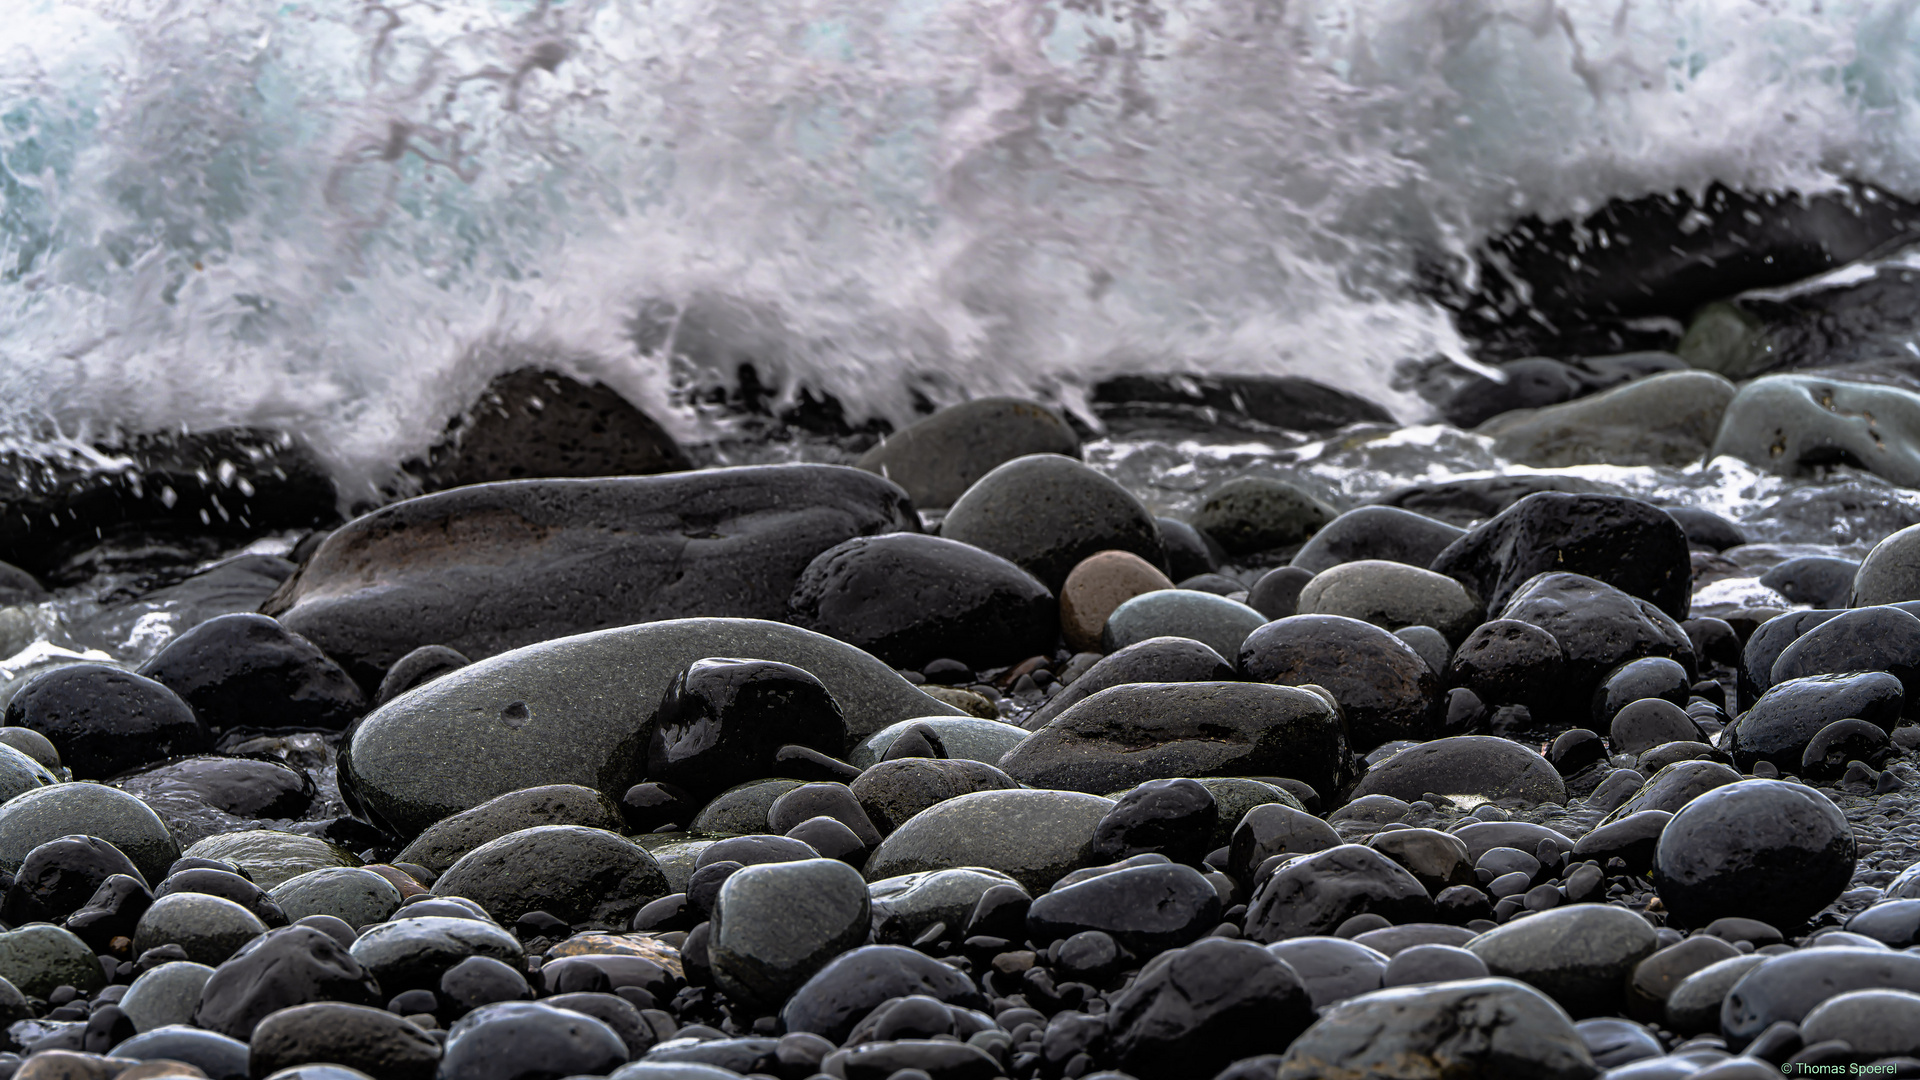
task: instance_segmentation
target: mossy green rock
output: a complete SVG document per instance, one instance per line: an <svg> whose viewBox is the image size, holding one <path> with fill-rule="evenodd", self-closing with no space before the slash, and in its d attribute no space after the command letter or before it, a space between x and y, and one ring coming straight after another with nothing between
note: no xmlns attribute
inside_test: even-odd
<svg viewBox="0 0 1920 1080"><path fill-rule="evenodd" d="M98 960L90 948L72 932L47 924L30 925L0 934L0 978L30 997L45 999L58 986L69 985L88 993L103 987L106 981Z"/></svg>
<svg viewBox="0 0 1920 1080"><path fill-rule="evenodd" d="M295 877L318 869L359 865L360 860L344 848L313 837L267 830L251 830L208 837L187 848L183 855L230 862L243 868L262 889L270 890Z"/></svg>
<svg viewBox="0 0 1920 1080"><path fill-rule="evenodd" d="M643 775L650 720L671 680L692 661L710 656L771 660L797 665L820 679L843 708L850 736L862 737L901 719L961 712L935 702L874 657L842 642L789 625L753 619L692 618L635 625L542 642L498 655L445 675L377 709L358 726L341 765L368 811L403 835L414 836L435 822L515 790L568 783L616 795Z"/></svg>
<svg viewBox="0 0 1920 1080"><path fill-rule="evenodd" d="M508 793L433 824L401 852L396 861L418 863L437 874L480 845L521 829L549 825L576 825L613 831L623 828L619 810L608 797L590 788L567 784L541 786Z"/></svg>
<svg viewBox="0 0 1920 1080"><path fill-rule="evenodd" d="M159 817L142 801L120 790L93 783L79 782L37 787L18 795L0 807L0 866L10 871L16 869L35 846L63 836L81 834L106 840L130 858L149 882L160 882L170 864L182 854L175 838Z"/></svg>
<svg viewBox="0 0 1920 1080"><path fill-rule="evenodd" d="M359 927L384 921L399 908L402 898L398 889L384 877L372 871L354 867L331 867L307 872L284 882L268 891L291 923L312 915L329 915L342 919L350 926Z"/></svg>

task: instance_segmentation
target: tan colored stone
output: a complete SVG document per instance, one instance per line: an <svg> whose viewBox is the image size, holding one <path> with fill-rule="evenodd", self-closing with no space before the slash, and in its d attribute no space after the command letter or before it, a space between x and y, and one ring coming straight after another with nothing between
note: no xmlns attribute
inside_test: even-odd
<svg viewBox="0 0 1920 1080"><path fill-rule="evenodd" d="M1159 570L1140 556L1125 551L1109 550L1094 554L1078 563L1068 576L1059 593L1059 608L1062 631L1067 642L1075 651L1095 651L1100 648L1102 628L1113 611L1126 601L1144 593L1175 588L1174 583Z"/></svg>
<svg viewBox="0 0 1920 1080"><path fill-rule="evenodd" d="M968 715L985 719L999 719L999 713L992 701L977 693L963 688L929 684L918 687L922 692L943 704L962 710Z"/></svg>

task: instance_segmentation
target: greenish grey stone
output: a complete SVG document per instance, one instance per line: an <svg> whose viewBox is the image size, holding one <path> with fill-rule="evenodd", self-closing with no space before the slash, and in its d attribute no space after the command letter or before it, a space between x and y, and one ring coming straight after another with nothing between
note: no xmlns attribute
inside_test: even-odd
<svg viewBox="0 0 1920 1080"><path fill-rule="evenodd" d="M1019 789L1019 783L992 764L965 759L904 758L870 764L849 786L869 818L884 836L934 804L976 791Z"/></svg>
<svg viewBox="0 0 1920 1080"><path fill-rule="evenodd" d="M10 1024L20 1020L32 1018L34 1014L33 1005L21 991L4 978L0 978L0 1023Z"/></svg>
<svg viewBox="0 0 1920 1080"><path fill-rule="evenodd" d="M1110 654L1151 638L1167 636L1198 640L1232 662L1247 636L1268 622L1265 616L1248 605L1213 594L1184 588L1143 593L1122 603L1109 616L1103 630L1103 648Z"/></svg>
<svg viewBox="0 0 1920 1080"><path fill-rule="evenodd" d="M661 843L654 839L664 834L651 834L647 836L636 837L635 841L653 856L667 880L670 893L684 893L695 869L695 863L700 853L715 841L708 839L693 840L680 838ZM671 834L676 837L683 837L687 834Z"/></svg>
<svg viewBox="0 0 1920 1080"><path fill-rule="evenodd" d="M0 743L24 754L48 770L50 776L61 767L57 748L43 735L25 727L0 727ZM51 782L58 781L56 776Z"/></svg>
<svg viewBox="0 0 1920 1080"><path fill-rule="evenodd" d="M213 967L188 961L173 961L151 969L136 978L119 1004L140 1033L169 1025L190 1023L199 1003L205 984L214 972Z"/></svg>
<svg viewBox="0 0 1920 1080"><path fill-rule="evenodd" d="M162 945L175 944L184 949L189 960L215 967L227 960L242 946L267 930L263 922L244 907L230 900L201 893L181 892L159 897L138 921L133 938L133 952L135 956Z"/></svg>
<svg viewBox="0 0 1920 1080"><path fill-rule="evenodd" d="M1491 975L1512 977L1540 989L1578 1018L1611 1014L1623 1008L1627 980L1637 964L1658 949L1658 938L1652 926L1640 914L1615 905L1576 904L1544 911L1490 930L1471 940L1465 947L1485 962Z"/></svg>
<svg viewBox="0 0 1920 1080"><path fill-rule="evenodd" d="M749 782L727 790L716 796L703 807L688 826L690 832L724 835L745 835L765 833L768 810L780 796L802 785L798 780L773 779Z"/></svg>
<svg viewBox="0 0 1920 1080"><path fill-rule="evenodd" d="M497 923L509 924L530 910L543 910L570 924L624 930L634 913L644 904L669 894L667 879L652 856L633 842L605 830L563 825L523 829L477 847L450 867L433 885L434 895L465 897L480 904Z"/></svg>
<svg viewBox="0 0 1920 1080"><path fill-rule="evenodd" d="M1739 380L1758 374L1778 362L1771 338L1762 322L1733 303L1717 302L1708 305L1695 314L1675 352L1693 368L1715 372L1730 379Z"/></svg>
<svg viewBox="0 0 1920 1080"><path fill-rule="evenodd" d="M183 855L230 862L246 870L254 882L262 888L270 890L291 879L314 870L360 864L360 860L344 848L313 837L267 830L250 830L208 837L188 847Z"/></svg>
<svg viewBox="0 0 1920 1080"><path fill-rule="evenodd" d="M1920 487L1920 394L1890 386L1826 379L1808 375L1777 375L1760 378L1741 387L1727 411L1711 454L1736 456L1762 469L1781 475L1806 474L1815 466L1845 459L1902 487Z"/></svg>
<svg viewBox="0 0 1920 1080"><path fill-rule="evenodd" d="M944 923L951 934L961 932L983 893L997 885L1020 885L1006 874L981 868L958 868L908 874L873 882L868 888L871 903L874 944L910 944L935 923Z"/></svg>
<svg viewBox="0 0 1920 1080"><path fill-rule="evenodd" d="M855 462L855 467L881 475L906 490L916 506L924 509L947 508L978 480L1000 464L1030 454L1080 455L1079 438L1056 412L1038 403L1014 398L994 397L973 400L943 409L884 439Z"/></svg>
<svg viewBox="0 0 1920 1080"><path fill-rule="evenodd" d="M577 825L617 832L624 826L618 809L608 797L591 788L557 783L508 793L431 825L399 854L398 861L419 863L437 874L480 845L521 829L547 825Z"/></svg>
<svg viewBox="0 0 1920 1080"><path fill-rule="evenodd" d="M1332 506L1291 483L1266 477L1244 476L1228 480L1204 494L1202 504L1190 520L1194 528L1216 539L1230 554L1246 554L1301 544L1339 513Z"/></svg>
<svg viewBox="0 0 1920 1080"><path fill-rule="evenodd" d="M1541 468L1562 468L1594 463L1627 466L1682 466L1702 460L1714 441L1736 390L1727 378L1708 371L1674 371L1652 375L1595 395L1556 405L1506 413L1483 424L1475 431L1492 438L1495 452L1510 461Z"/></svg>
<svg viewBox="0 0 1920 1080"><path fill-rule="evenodd" d="M1227 846L1232 832L1248 811L1257 806L1278 803L1306 813L1306 809L1292 793L1274 785L1243 777L1208 777L1194 779L1214 796L1218 813L1212 848Z"/></svg>
<svg viewBox="0 0 1920 1080"><path fill-rule="evenodd" d="M888 836L869 858L864 871L870 882L917 872L965 867L990 868L1013 878L1036 895L1068 872L1099 862L1092 852L1093 833L1101 818L1115 806L1112 800L1080 792L1020 789L969 793L937 804L912 817Z"/></svg>
<svg viewBox="0 0 1920 1080"><path fill-rule="evenodd" d="M416 689L373 712L357 728L343 764L369 810L406 836L507 792L554 784L574 784L619 793L642 777L651 717L671 680L696 659L716 656L789 662L817 676L842 706L850 737L862 737L900 719L961 712L934 701L876 658L845 643L789 625L754 619L693 618L641 624L541 642L474 663Z"/></svg>
<svg viewBox="0 0 1920 1080"><path fill-rule="evenodd" d="M1894 604L1920 599L1920 525L1903 528L1880 540L1863 560L1855 576L1852 606L1859 607Z"/></svg>
<svg viewBox="0 0 1920 1080"><path fill-rule="evenodd" d="M12 744L0 743L0 804L10 801L15 797L38 788L54 786L62 781L48 767ZM30 735L38 735L24 728L0 728L0 733L13 732L25 732Z"/></svg>
<svg viewBox="0 0 1920 1080"><path fill-rule="evenodd" d="M1029 734L1024 728L1004 722L973 717L925 717L893 724L861 741L849 754L848 763L863 769L882 759L899 735L914 724L924 723L938 735L950 759L963 759L995 764Z"/></svg>
<svg viewBox="0 0 1920 1080"><path fill-rule="evenodd" d="M107 982L96 956L84 942L71 932L48 924L37 923L0 934L0 977L29 997L44 999L57 987L67 984L89 994Z"/></svg>
<svg viewBox="0 0 1920 1080"><path fill-rule="evenodd" d="M1387 560L1362 560L1343 563L1316 574L1300 591L1297 614L1339 615L1371 623L1393 632L1412 626L1432 627L1456 645L1482 622L1484 604L1456 579L1421 568Z"/></svg>
<svg viewBox="0 0 1920 1080"><path fill-rule="evenodd" d="M0 805L0 865L10 871L17 868L34 846L62 836L81 834L106 840L128 856L149 882L159 882L181 851L172 833L156 814L140 800L120 790L93 783L77 782L35 787Z"/></svg>
<svg viewBox="0 0 1920 1080"><path fill-rule="evenodd" d="M732 998L776 1008L830 961L864 942L872 926L868 886L857 870L835 859L810 859L748 866L729 876L719 890L712 915L708 953L715 983Z"/></svg>
<svg viewBox="0 0 1920 1080"><path fill-rule="evenodd" d="M524 970L524 949L513 935L494 923L475 919L441 916L400 917L372 928L356 940L349 950L354 960L372 974L386 994L394 995L409 989L437 990L442 973L470 956L486 956Z"/></svg>
<svg viewBox="0 0 1920 1080"><path fill-rule="evenodd" d="M361 868L331 867L308 872L288 880L270 890L269 894L291 922L313 915L330 915L341 919L350 926L357 927L384 921L399 908L402 898L398 889L382 875Z"/></svg>

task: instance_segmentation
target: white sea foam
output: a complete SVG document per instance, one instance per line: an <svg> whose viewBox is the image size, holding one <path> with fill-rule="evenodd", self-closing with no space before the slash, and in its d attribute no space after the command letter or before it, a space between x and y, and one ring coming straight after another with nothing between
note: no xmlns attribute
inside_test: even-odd
<svg viewBox="0 0 1920 1080"><path fill-rule="evenodd" d="M1524 214L1578 214L1608 199L1713 182L1816 190L1848 175L1920 196L1914 4L1799 0L1188 0L206 0L10 0L0 37L0 440L81 440L107 429L262 423L309 437L355 491L416 449L492 374L531 358L606 380L686 430L673 395L751 361L782 392L817 387L861 414L905 419L916 394L940 403L996 391L1038 394L1073 405L1091 380L1123 369L1301 373L1355 389L1415 419L1420 407L1387 386L1394 362L1461 349L1445 317L1407 288L1421 254L1463 252Z"/></svg>

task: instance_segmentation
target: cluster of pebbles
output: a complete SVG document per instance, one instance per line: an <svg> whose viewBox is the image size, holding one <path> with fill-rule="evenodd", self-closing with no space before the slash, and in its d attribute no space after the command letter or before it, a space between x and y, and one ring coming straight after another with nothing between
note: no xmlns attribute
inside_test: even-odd
<svg viewBox="0 0 1920 1080"><path fill-rule="evenodd" d="M1040 404L991 398L944 410L853 462L694 469L654 426L622 444L659 468L607 467L513 429L431 463L455 480L269 553L251 549L166 587L178 625L136 663L38 641L0 670L0 1014L17 1080L727 1080L1303 1080L1310 1077L1741 1080L1822 1067L1920 1077L1920 772L1920 525L1888 532L1864 557L1746 543L1741 524L1536 470L1341 509L1272 475L1229 478L1183 518L1163 517L1081 457L1075 429ZM1628 357L1626 380L1598 395L1492 419L1502 440L1568 430L1625 455L1740 451L1732 383ZM0 632L31 621L50 597L33 572L4 567ZM1675 435L1646 403L1686 406L1691 391L1718 399L1724 425ZM503 479L499 448L519 439L538 468L578 479ZM1695 603L1746 571L1759 604ZM1643 418L1659 445L1618 441L1621 410Z"/></svg>

